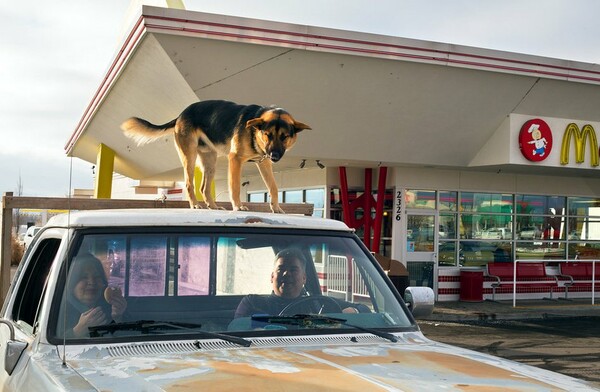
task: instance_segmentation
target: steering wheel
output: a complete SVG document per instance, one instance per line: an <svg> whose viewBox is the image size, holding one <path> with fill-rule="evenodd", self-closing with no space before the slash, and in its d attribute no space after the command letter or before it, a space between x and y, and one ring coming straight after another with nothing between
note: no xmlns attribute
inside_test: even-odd
<svg viewBox="0 0 600 392"><path fill-rule="evenodd" d="M322 313L327 307L334 310L330 313L342 313L343 311L339 303L334 299L330 297L320 295L318 296L309 296L301 297L295 300L286 306L279 312L278 316L292 315L296 313L290 311L290 309L294 309L303 304L310 301L315 301L321 304L322 306L318 313Z"/></svg>

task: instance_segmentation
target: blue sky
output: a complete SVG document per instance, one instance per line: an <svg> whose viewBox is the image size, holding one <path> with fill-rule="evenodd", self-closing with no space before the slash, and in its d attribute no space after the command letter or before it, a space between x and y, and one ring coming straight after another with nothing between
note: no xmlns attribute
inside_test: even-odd
<svg viewBox="0 0 600 392"><path fill-rule="evenodd" d="M78 0L30 1L13 2L2 0L0 6L0 131L3 138L0 148L0 192L17 192L19 182L24 196L66 196L70 188L93 188L92 164L64 156L64 147L105 74L125 34L130 0ZM183 0L187 9L199 11L366 32L464 45L600 64L600 0L423 0L419 1L393 0L287 0L283 1L261 0ZM144 3L165 3L155 0Z"/></svg>

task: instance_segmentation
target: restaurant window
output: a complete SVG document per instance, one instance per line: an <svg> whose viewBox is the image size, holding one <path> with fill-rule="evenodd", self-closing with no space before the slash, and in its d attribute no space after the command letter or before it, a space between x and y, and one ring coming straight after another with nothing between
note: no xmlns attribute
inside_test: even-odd
<svg viewBox="0 0 600 392"><path fill-rule="evenodd" d="M323 188L312 188L314 189L298 190L293 190L279 191L278 195L280 203L306 203L313 204L313 216L318 217L324 217L325 189ZM256 192L248 193L247 198L248 202L270 202L271 199L269 193L264 191L262 192Z"/></svg>
<svg viewBox="0 0 600 392"><path fill-rule="evenodd" d="M264 192L258 192L256 193L249 193L248 196L248 202L257 202L264 203L266 200L266 193Z"/></svg>
<svg viewBox="0 0 600 392"><path fill-rule="evenodd" d="M395 192L391 189L386 189L384 196L382 223L379 248L379 253L386 256L391 256L392 240L392 234L393 220L395 216L392 212L394 207L395 197ZM330 195L329 218L341 221L343 221L342 199L341 190L338 188L331 188ZM352 189L348 191L348 200L350 205L364 194L364 189ZM375 219L376 203L378 199L377 190L373 190L373 204L371 210L372 223ZM364 212L362 208L355 209L355 219L362 219ZM357 236L362 239L364 236L364 232L362 226L356 230Z"/></svg>
<svg viewBox="0 0 600 392"><path fill-rule="evenodd" d="M405 190L405 198L406 208L411 209L429 209L431 210L436 209L436 191L424 190L411 190Z"/></svg>
<svg viewBox="0 0 600 392"><path fill-rule="evenodd" d="M569 258L592 259L596 259L600 258L600 198L588 197L568 197L568 203L567 236L567 246Z"/></svg>
<svg viewBox="0 0 600 392"><path fill-rule="evenodd" d="M515 200L516 215L515 222L516 258L520 260L525 259L536 259L540 260L553 259L563 259L567 257L566 249L564 241L566 230L566 198L561 196L529 195L516 195Z"/></svg>
<svg viewBox="0 0 600 392"><path fill-rule="evenodd" d="M461 215L459 223L460 225L460 237L467 239L511 239L513 203L513 196L509 194L479 193L471 192L461 192L460 199L460 209Z"/></svg>

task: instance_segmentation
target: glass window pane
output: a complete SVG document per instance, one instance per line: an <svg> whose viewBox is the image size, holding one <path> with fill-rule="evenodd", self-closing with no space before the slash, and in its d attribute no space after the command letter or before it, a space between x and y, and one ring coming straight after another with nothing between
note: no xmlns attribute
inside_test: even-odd
<svg viewBox="0 0 600 392"><path fill-rule="evenodd" d="M574 218L570 220L570 239L578 240L600 240L600 217L580 217L578 218Z"/></svg>
<svg viewBox="0 0 600 392"><path fill-rule="evenodd" d="M434 249L434 216L430 215L407 215L407 238L410 250L412 251L419 252L432 252Z"/></svg>
<svg viewBox="0 0 600 392"><path fill-rule="evenodd" d="M259 193L252 193L248 194L248 201L251 202L265 202L265 193L261 192Z"/></svg>
<svg viewBox="0 0 600 392"><path fill-rule="evenodd" d="M512 215L482 214L461 214L461 225L460 230L462 238L493 239L512 239L512 232L510 229L512 226Z"/></svg>
<svg viewBox="0 0 600 392"><path fill-rule="evenodd" d="M461 192L461 211L466 212L500 213L512 214L513 209L512 194L481 193L467 192Z"/></svg>
<svg viewBox="0 0 600 392"><path fill-rule="evenodd" d="M207 295L209 291L210 261L210 239L202 237L183 237L179 239L178 254L178 296L199 295Z"/></svg>
<svg viewBox="0 0 600 392"><path fill-rule="evenodd" d="M129 280L129 296L160 296L165 294L165 276L167 256L167 238L163 236L143 236L131 238Z"/></svg>
<svg viewBox="0 0 600 392"><path fill-rule="evenodd" d="M504 227L493 227L488 229L481 232L480 238L485 239L512 239L512 232L510 228Z"/></svg>
<svg viewBox="0 0 600 392"><path fill-rule="evenodd" d="M439 262L440 266L451 266L456 265L456 257L458 257L458 266L484 266L490 262L512 262L512 247L510 242L469 241L458 241L458 247L456 242L444 242L440 243Z"/></svg>
<svg viewBox="0 0 600 392"><path fill-rule="evenodd" d="M542 239L544 235L548 238L553 238L555 232L551 229L544 234L545 223L546 219L540 216L516 216L516 239L523 240L529 240Z"/></svg>
<svg viewBox="0 0 600 392"><path fill-rule="evenodd" d="M406 206L408 208L431 209L436 209L435 199L436 200L436 191L418 190L406 190L405 196Z"/></svg>
<svg viewBox="0 0 600 392"><path fill-rule="evenodd" d="M566 199L567 198L558 196L524 195L516 195L516 212L519 214L533 214L564 215Z"/></svg>
<svg viewBox="0 0 600 392"><path fill-rule="evenodd" d="M499 242L477 241L459 241L459 266L483 266L490 262L508 262L512 261L512 247L510 242Z"/></svg>
<svg viewBox="0 0 600 392"><path fill-rule="evenodd" d="M325 190L321 188L322 189L310 189L306 190L306 198L305 202L313 204L315 209L318 208L324 208L324 204Z"/></svg>
<svg viewBox="0 0 600 392"><path fill-rule="evenodd" d="M439 239L457 239L456 230L456 214L440 214L439 219Z"/></svg>
<svg viewBox="0 0 600 392"><path fill-rule="evenodd" d="M579 259L589 259L600 260L600 243L585 243L573 242L569 244L569 259L575 259L576 256ZM595 268L600 269L600 263L597 263Z"/></svg>
<svg viewBox="0 0 600 392"><path fill-rule="evenodd" d="M256 238L249 236L244 238L235 238L223 237L219 238L217 246L217 263L218 263L216 288L218 295L235 295L248 293L263 294L269 294L272 290L272 286L269 277L273 268L274 258L275 253L272 247L240 247L238 243L247 243L252 244L253 240L259 244L266 241L259 236ZM268 277L258 281L254 279L248 279L248 276L255 276Z"/></svg>
<svg viewBox="0 0 600 392"><path fill-rule="evenodd" d="M440 242L438 256L438 264L441 266L456 266L456 242Z"/></svg>
<svg viewBox="0 0 600 392"><path fill-rule="evenodd" d="M285 191L284 193L284 197L285 203L302 203L303 201L303 191L301 190L295 190L293 191Z"/></svg>
<svg viewBox="0 0 600 392"><path fill-rule="evenodd" d="M574 197L568 197L568 207L569 215L586 216L592 215L600 216L600 198Z"/></svg>
<svg viewBox="0 0 600 392"><path fill-rule="evenodd" d="M534 242L526 242L518 243L516 249L516 256L518 260L525 259L543 260L548 259L565 259L566 255L564 243L536 241Z"/></svg>
<svg viewBox="0 0 600 392"><path fill-rule="evenodd" d="M444 191L439 191L439 211L457 211L458 192Z"/></svg>
<svg viewBox="0 0 600 392"><path fill-rule="evenodd" d="M117 287L121 289L122 293L125 293L124 279L125 275L126 249L126 243L125 236L116 236L107 241L108 246L107 253L107 263L109 267L109 272L108 283L110 287ZM89 236L85 239L94 238L104 238L100 236Z"/></svg>

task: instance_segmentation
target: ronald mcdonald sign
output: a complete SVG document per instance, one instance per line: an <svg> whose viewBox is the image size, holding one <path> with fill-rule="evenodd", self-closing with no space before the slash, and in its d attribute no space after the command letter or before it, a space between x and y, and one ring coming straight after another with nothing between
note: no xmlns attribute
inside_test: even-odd
<svg viewBox="0 0 600 392"><path fill-rule="evenodd" d="M540 162L544 161L548 165L569 165L571 159L570 155L574 152L574 163L579 165L585 162L589 162L590 167L594 168L600 166L600 152L596 133L594 127L589 123L580 128L578 124L574 122L563 122L567 126L557 124L556 119L549 119L543 120L539 118L527 120L521 127L518 138L521 154L528 160L532 162ZM553 153L553 131L548 123L552 124L555 131L557 127L563 128L564 130L560 147L560 161ZM551 155L552 159L548 159Z"/></svg>

